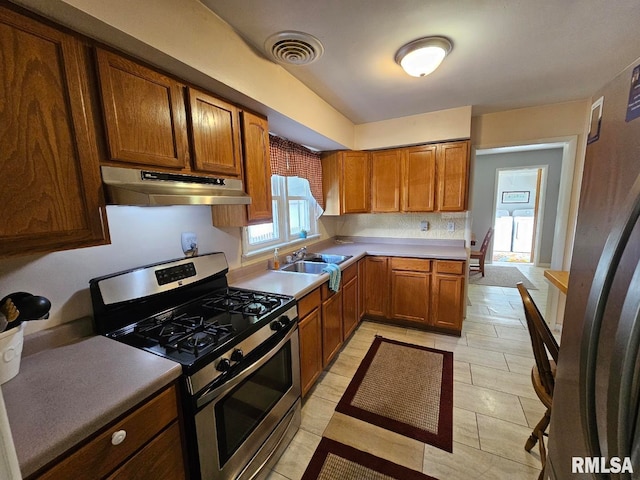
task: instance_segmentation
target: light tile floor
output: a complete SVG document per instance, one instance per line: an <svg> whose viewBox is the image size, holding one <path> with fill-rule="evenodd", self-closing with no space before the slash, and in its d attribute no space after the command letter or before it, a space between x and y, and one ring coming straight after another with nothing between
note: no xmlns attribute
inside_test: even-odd
<svg viewBox="0 0 640 480"><path fill-rule="evenodd" d="M532 388L530 374L533 358L520 297L515 288L469 285L468 296L470 302L460 338L365 321L358 328L303 401L301 428L270 474L269 480L296 480L300 478L323 435L443 480L492 479L537 479L541 465L537 447L529 454L524 449L524 445L534 426L544 414L544 408ZM335 412L335 408L376 334L386 337L454 352L454 439L453 454ZM543 269L527 265L518 267L538 289L529 291L540 310L544 312L548 285L543 276Z"/></svg>

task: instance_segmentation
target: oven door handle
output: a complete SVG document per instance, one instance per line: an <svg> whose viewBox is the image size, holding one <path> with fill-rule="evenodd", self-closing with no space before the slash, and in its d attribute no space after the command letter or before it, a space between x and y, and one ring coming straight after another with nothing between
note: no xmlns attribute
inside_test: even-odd
<svg viewBox="0 0 640 480"><path fill-rule="evenodd" d="M240 383L270 360L293 336L297 330L297 322L293 322L293 327L283 339L268 352L255 362L227 382L219 386L208 389L198 396L196 403L198 409L217 397L223 395Z"/></svg>

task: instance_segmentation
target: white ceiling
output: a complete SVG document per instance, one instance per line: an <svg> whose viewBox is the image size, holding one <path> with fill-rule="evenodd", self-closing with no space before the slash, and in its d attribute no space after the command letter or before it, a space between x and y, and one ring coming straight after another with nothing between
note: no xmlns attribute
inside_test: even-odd
<svg viewBox="0 0 640 480"><path fill-rule="evenodd" d="M614 76L640 56L640 4L637 0L229 0L200 0L234 28L251 45L261 51L265 40L274 33L285 30L302 31L316 36L324 46L324 56L308 66L289 66L285 68L343 114L357 124L470 105L474 115L504 110L587 98ZM394 61L395 52L404 44L417 38L432 35L446 36L454 42L453 50L436 72L424 78L409 77Z"/></svg>

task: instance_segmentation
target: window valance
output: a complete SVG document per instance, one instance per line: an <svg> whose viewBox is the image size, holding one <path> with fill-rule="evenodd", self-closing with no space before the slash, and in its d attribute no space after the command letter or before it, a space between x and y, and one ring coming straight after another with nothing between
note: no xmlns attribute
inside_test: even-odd
<svg viewBox="0 0 640 480"><path fill-rule="evenodd" d="M274 135L270 135L270 159L272 174L291 177L295 176L307 179L310 185L311 193L320 206L324 209L324 200L322 188L322 170L320 157L320 153L312 151L300 145L288 140Z"/></svg>

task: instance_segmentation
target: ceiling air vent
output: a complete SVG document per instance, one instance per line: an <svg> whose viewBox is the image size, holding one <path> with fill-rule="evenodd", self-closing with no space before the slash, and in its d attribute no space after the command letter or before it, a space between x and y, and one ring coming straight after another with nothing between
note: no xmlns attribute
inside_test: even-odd
<svg viewBox="0 0 640 480"><path fill-rule="evenodd" d="M294 31L285 31L274 34L265 41L265 50L275 61L282 64L299 65L306 65L314 62L323 54L324 48L318 39L311 35L306 33Z"/></svg>

